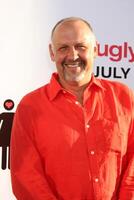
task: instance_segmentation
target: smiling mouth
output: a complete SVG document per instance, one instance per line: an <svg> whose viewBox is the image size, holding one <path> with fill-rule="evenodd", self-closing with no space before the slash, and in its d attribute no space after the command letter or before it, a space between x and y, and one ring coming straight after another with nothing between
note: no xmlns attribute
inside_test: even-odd
<svg viewBox="0 0 134 200"><path fill-rule="evenodd" d="M65 67L72 68L83 67L85 65L81 62L78 62L74 63L64 63L63 66Z"/></svg>

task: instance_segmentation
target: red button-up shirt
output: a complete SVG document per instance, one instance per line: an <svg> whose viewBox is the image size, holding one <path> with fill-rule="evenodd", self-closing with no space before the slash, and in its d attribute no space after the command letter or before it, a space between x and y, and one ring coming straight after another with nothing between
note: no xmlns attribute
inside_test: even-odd
<svg viewBox="0 0 134 200"><path fill-rule="evenodd" d="M93 77L85 91L83 97L83 106L77 101L76 97L61 87L57 80L58 75L53 73L50 83L25 96L18 106L15 117L13 127L11 141L11 172L13 191L18 200L134 200L134 98L132 92L125 86L119 83L114 83L110 81L103 80Z"/></svg>

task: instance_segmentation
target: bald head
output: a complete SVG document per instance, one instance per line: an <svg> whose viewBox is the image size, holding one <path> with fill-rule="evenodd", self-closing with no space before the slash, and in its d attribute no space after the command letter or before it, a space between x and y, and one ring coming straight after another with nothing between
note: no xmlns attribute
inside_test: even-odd
<svg viewBox="0 0 134 200"><path fill-rule="evenodd" d="M86 25L93 34L93 30L90 24L85 20L81 18L77 17L68 17L70 18L66 18L62 19L56 23L56 24L53 28L51 34L51 41L53 38L54 34L58 27L60 27L62 25L68 24L72 22L72 23L78 21L80 21Z"/></svg>

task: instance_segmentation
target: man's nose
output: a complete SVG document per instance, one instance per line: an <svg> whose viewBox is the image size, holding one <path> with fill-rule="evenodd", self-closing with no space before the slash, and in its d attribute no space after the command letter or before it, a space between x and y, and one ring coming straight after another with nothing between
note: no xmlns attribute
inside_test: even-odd
<svg viewBox="0 0 134 200"><path fill-rule="evenodd" d="M75 60L79 57L78 52L74 47L73 47L69 49L68 55L68 59L73 60Z"/></svg>

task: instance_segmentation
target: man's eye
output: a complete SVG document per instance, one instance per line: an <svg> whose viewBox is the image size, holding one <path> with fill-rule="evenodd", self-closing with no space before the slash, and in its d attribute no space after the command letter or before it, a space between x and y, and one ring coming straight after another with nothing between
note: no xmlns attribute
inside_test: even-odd
<svg viewBox="0 0 134 200"><path fill-rule="evenodd" d="M77 46L77 48L81 50L85 50L87 48L85 46L81 45Z"/></svg>
<svg viewBox="0 0 134 200"><path fill-rule="evenodd" d="M64 51L68 48L65 46L61 47L60 46L59 51Z"/></svg>

